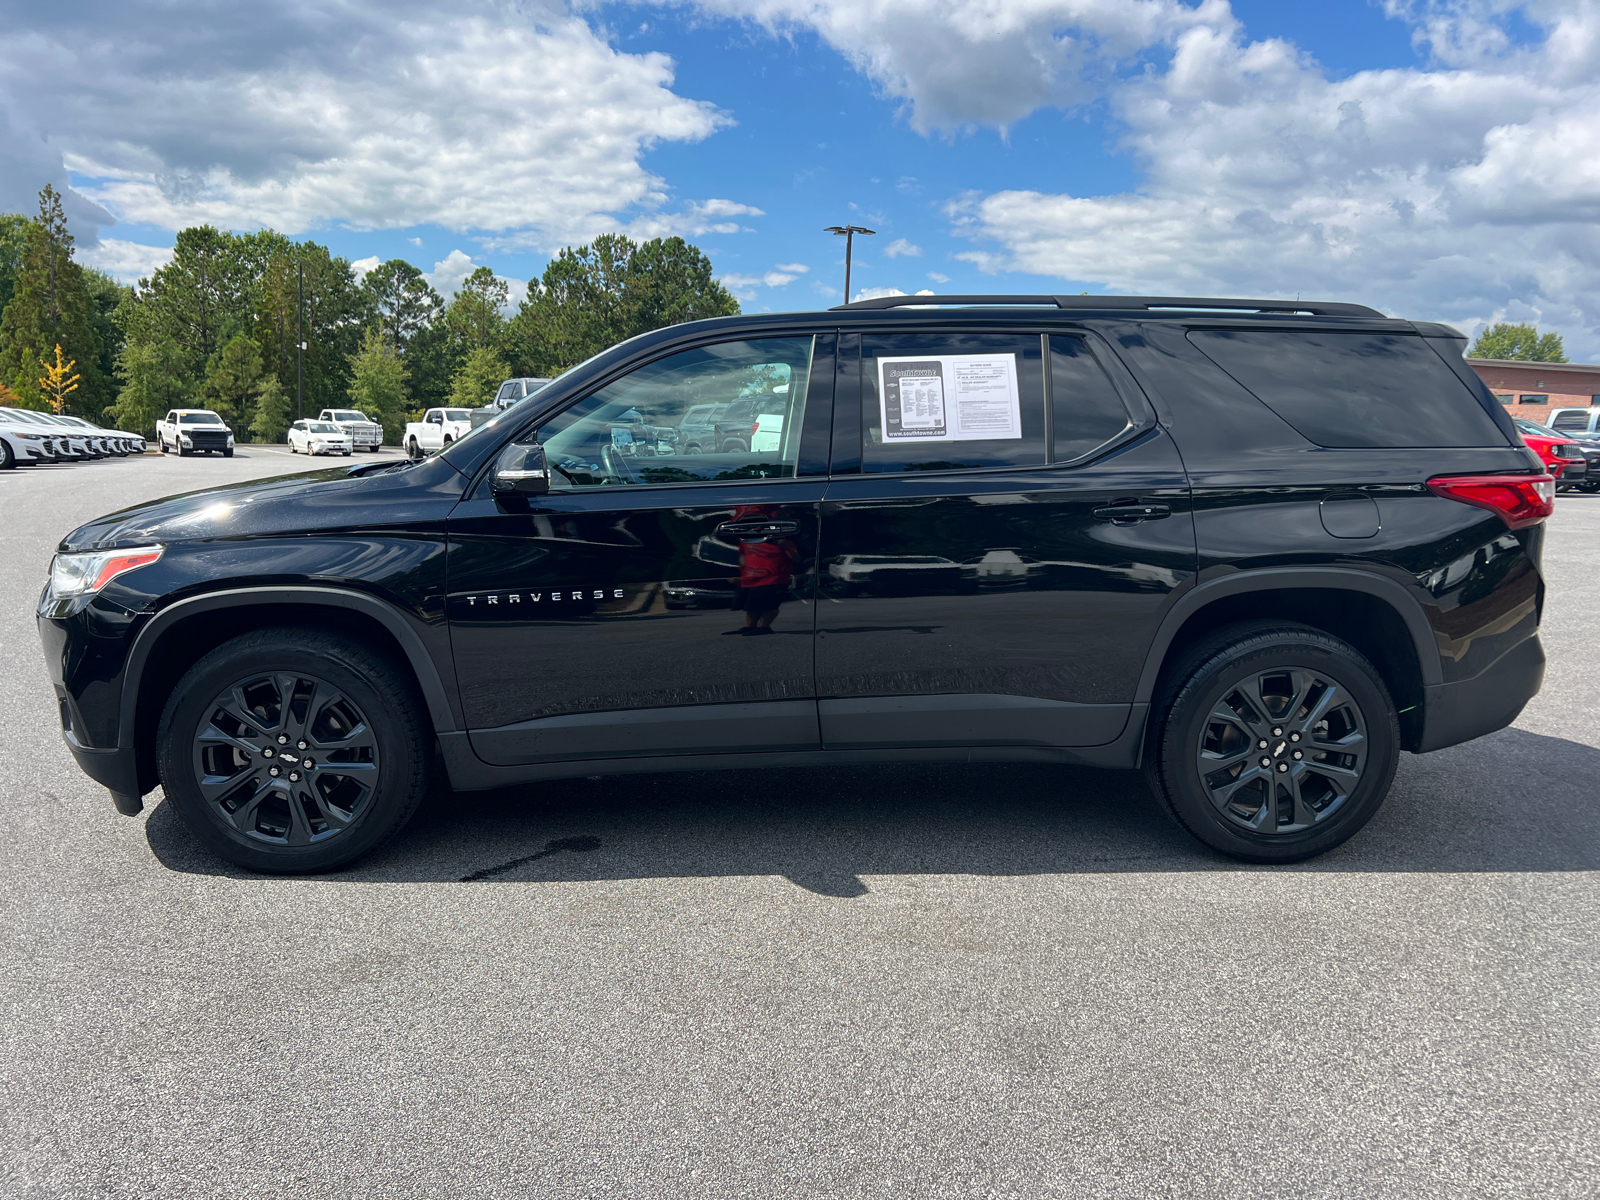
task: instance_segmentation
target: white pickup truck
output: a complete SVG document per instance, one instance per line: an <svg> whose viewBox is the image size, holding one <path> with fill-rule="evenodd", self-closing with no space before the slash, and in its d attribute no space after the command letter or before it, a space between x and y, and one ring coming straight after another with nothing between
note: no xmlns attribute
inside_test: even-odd
<svg viewBox="0 0 1600 1200"><path fill-rule="evenodd" d="M177 452L181 457L197 453L219 452L225 457L232 457L234 452L234 437L232 431L218 414L209 410L175 409L168 412L165 419L157 422L156 432L162 453Z"/></svg>
<svg viewBox="0 0 1600 1200"><path fill-rule="evenodd" d="M383 430L381 424L372 421L361 411L348 409L323 409L318 420L332 423L351 438L354 450L377 452L382 443Z"/></svg>
<svg viewBox="0 0 1600 1200"><path fill-rule="evenodd" d="M437 452L469 432L471 428L470 408L435 408L426 410L422 421L406 423L404 437L404 448L409 458L418 459L427 454Z"/></svg>

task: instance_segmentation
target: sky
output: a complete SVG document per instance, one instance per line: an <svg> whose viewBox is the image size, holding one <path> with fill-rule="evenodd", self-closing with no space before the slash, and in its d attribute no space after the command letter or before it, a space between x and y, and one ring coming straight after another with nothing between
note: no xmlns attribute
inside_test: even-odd
<svg viewBox="0 0 1600 1200"><path fill-rule="evenodd" d="M853 297L893 293L1120 293L1350 300L1473 332L1492 320L1530 321L1562 333L1574 361L1600 360L1600 0L642 0L634 2L356 0L220 6L207 0L0 2L8 46L0 65L0 211L32 212L43 183L64 187L81 258L131 282L162 265L177 229L199 223L312 237L359 266L398 256L419 265L445 295L478 264L511 281L513 303L558 249L615 230L639 239L676 233L701 246L747 311L817 309L843 300L843 242L822 229L849 222L878 231L856 242Z"/></svg>

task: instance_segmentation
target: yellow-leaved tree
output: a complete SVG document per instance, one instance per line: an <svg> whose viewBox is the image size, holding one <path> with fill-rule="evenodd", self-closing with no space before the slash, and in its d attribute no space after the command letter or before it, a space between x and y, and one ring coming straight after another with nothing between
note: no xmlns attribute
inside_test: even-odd
<svg viewBox="0 0 1600 1200"><path fill-rule="evenodd" d="M39 361L45 372L38 378L41 390L57 415L66 414L68 395L77 389L80 376L71 373L76 365L76 360L64 360L60 343L55 345L54 364L42 357Z"/></svg>

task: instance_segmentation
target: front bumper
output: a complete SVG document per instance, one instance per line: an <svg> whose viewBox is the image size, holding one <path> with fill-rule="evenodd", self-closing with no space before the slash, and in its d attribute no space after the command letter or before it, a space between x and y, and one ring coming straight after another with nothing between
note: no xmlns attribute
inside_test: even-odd
<svg viewBox="0 0 1600 1200"><path fill-rule="evenodd" d="M1427 686L1424 690L1424 727L1416 752L1428 752L1468 741L1508 726L1541 687L1547 660L1536 633L1510 649L1472 679Z"/></svg>

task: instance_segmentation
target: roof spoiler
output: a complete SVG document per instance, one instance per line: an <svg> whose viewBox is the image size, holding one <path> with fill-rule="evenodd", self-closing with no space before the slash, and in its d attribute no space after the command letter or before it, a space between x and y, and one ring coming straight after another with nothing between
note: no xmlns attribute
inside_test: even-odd
<svg viewBox="0 0 1600 1200"><path fill-rule="evenodd" d="M829 311L881 310L918 306L1053 306L1059 309L1090 310L1184 310L1301 315L1384 318L1384 314L1364 305L1340 302L1265 300L1193 297L1099 296L1073 295L1068 296L928 295L909 295L873 298L837 306Z"/></svg>

